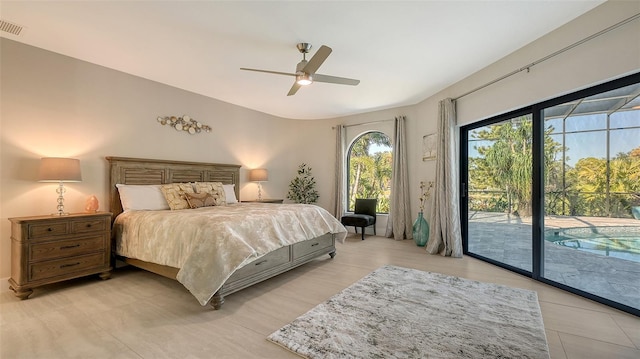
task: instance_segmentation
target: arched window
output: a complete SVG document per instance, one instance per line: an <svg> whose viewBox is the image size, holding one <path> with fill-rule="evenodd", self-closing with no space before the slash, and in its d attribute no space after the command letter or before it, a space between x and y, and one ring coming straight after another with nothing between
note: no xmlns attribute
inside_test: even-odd
<svg viewBox="0 0 640 359"><path fill-rule="evenodd" d="M356 138L352 143L347 154L348 178L347 190L348 202L348 210L353 212L356 198L378 198L377 213L389 213L389 206L390 188L392 172L392 149L391 142L388 136L381 132L374 131L365 133Z"/></svg>

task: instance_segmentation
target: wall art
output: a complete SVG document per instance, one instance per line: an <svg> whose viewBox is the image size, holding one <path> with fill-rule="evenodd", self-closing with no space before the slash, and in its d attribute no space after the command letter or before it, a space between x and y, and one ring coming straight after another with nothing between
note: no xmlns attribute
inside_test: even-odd
<svg viewBox="0 0 640 359"><path fill-rule="evenodd" d="M187 115L179 116L161 116L157 117L157 121L162 125L167 125L173 128L177 131L183 131L193 135L194 134L203 132L211 132L211 127L203 124Z"/></svg>

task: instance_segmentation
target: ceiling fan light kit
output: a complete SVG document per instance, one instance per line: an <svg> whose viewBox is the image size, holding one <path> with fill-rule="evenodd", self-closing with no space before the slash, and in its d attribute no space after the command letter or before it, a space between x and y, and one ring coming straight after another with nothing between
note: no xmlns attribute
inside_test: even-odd
<svg viewBox="0 0 640 359"><path fill-rule="evenodd" d="M360 80L326 75L316 74L318 69L332 52L330 47L322 45L309 61L306 60L306 55L313 46L308 43L298 43L296 46L299 51L303 55L303 59L297 64L295 73L288 73L275 71L245 68L239 68L242 70L267 73L280 75L295 76L295 81L287 95L288 96L294 95L301 86L306 86L316 82L320 82L355 86L359 84Z"/></svg>
<svg viewBox="0 0 640 359"><path fill-rule="evenodd" d="M302 73L296 76L296 82L300 85L304 86L309 85L312 83L313 83L313 78L311 75L304 73Z"/></svg>

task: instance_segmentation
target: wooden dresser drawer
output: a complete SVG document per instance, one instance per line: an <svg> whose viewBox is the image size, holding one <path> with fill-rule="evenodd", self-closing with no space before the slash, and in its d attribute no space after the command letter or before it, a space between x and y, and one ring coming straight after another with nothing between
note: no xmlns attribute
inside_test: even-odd
<svg viewBox="0 0 640 359"><path fill-rule="evenodd" d="M239 269L230 277L229 281L232 281L236 278L242 278L256 274L277 266L289 263L290 260L289 247L287 246L270 253L254 261Z"/></svg>
<svg viewBox="0 0 640 359"><path fill-rule="evenodd" d="M9 281L10 287L18 298L27 299L33 292L33 288L86 275L99 274L100 278L105 279L110 278L111 264L111 225L112 213L106 212L97 212L93 213L80 213L64 215L50 215L9 218L11 222L11 277Z"/></svg>
<svg viewBox="0 0 640 359"><path fill-rule="evenodd" d="M71 222L71 232L75 234L79 233L100 232L104 231L107 227L109 225L109 221L104 219L88 219L84 220L75 220Z"/></svg>
<svg viewBox="0 0 640 359"><path fill-rule="evenodd" d="M61 258L95 252L104 250L106 244L104 235L95 235L97 236L85 237L80 239L55 241L49 242L43 242L36 244L29 245L29 261L37 261Z"/></svg>
<svg viewBox="0 0 640 359"><path fill-rule="evenodd" d="M38 224L28 224L28 238L31 239L43 238L57 236L61 235L65 235L69 233L69 221L59 222L54 222L52 221L48 223Z"/></svg>
<svg viewBox="0 0 640 359"><path fill-rule="evenodd" d="M65 259L41 262L32 264L29 265L29 280L34 281L61 276L68 275L71 273L78 272L94 268L104 268L105 259L106 253L98 253L90 255L71 257Z"/></svg>
<svg viewBox="0 0 640 359"><path fill-rule="evenodd" d="M331 235L326 235L312 240L308 240L303 242L297 243L293 245L293 258L297 259L323 249L330 247L334 245L333 239Z"/></svg>

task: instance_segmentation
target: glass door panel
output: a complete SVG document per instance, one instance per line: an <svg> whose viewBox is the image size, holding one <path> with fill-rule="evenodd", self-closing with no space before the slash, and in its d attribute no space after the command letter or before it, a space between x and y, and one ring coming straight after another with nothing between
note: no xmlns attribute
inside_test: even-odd
<svg viewBox="0 0 640 359"><path fill-rule="evenodd" d="M468 252L527 271L532 271L532 230L531 226L532 204L531 198L532 174L532 115L524 115L468 131L467 156L468 169L467 198L468 217L467 228L467 236Z"/></svg>
<svg viewBox="0 0 640 359"><path fill-rule="evenodd" d="M640 73L639 73L475 123L461 127L460 159L462 236L465 253L621 310L640 316L640 176Z"/></svg>
<svg viewBox="0 0 640 359"><path fill-rule="evenodd" d="M640 224L640 212L634 218L634 208L640 209L640 109L630 104L640 89L637 84L628 89L622 88L544 109L545 133L544 154L553 154L555 161L545 161L544 239L543 243L544 261L542 277L587 293L635 308L640 308Z"/></svg>

